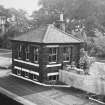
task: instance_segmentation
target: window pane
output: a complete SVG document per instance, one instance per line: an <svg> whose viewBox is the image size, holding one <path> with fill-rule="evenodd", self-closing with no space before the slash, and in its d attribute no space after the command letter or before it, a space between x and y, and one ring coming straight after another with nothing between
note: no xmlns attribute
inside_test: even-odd
<svg viewBox="0 0 105 105"><path fill-rule="evenodd" d="M49 56L49 62L52 62L52 58L53 57Z"/></svg>
<svg viewBox="0 0 105 105"><path fill-rule="evenodd" d="M21 70L17 70L17 75L21 75Z"/></svg>
<svg viewBox="0 0 105 105"><path fill-rule="evenodd" d="M57 48L49 48L49 62L56 62L57 60Z"/></svg>
<svg viewBox="0 0 105 105"><path fill-rule="evenodd" d="M52 76L49 76L49 80L52 80Z"/></svg>
<svg viewBox="0 0 105 105"><path fill-rule="evenodd" d="M68 48L69 55L71 52L71 48Z"/></svg>
<svg viewBox="0 0 105 105"><path fill-rule="evenodd" d="M57 58L56 59L56 55L53 55L52 57L52 61L56 62Z"/></svg>
<svg viewBox="0 0 105 105"><path fill-rule="evenodd" d="M18 57L20 60L22 56L22 46L23 45L19 44L17 45Z"/></svg>
<svg viewBox="0 0 105 105"><path fill-rule="evenodd" d="M27 72L25 72L25 77L29 78L27 77L29 77L29 73Z"/></svg>
<svg viewBox="0 0 105 105"><path fill-rule="evenodd" d="M49 80L58 80L58 75L52 75L54 76L49 76Z"/></svg>
<svg viewBox="0 0 105 105"><path fill-rule="evenodd" d="M71 48L65 47L63 49L63 60L65 61L69 61L70 60L70 56Z"/></svg>
<svg viewBox="0 0 105 105"><path fill-rule="evenodd" d="M33 60L37 61L38 59L37 60L37 55L35 55L35 59Z"/></svg>
<svg viewBox="0 0 105 105"><path fill-rule="evenodd" d="M37 80L38 78L38 76L37 75L33 75L33 80Z"/></svg>
<svg viewBox="0 0 105 105"><path fill-rule="evenodd" d="M34 48L34 61L38 61L39 55L39 49L38 48Z"/></svg>
<svg viewBox="0 0 105 105"><path fill-rule="evenodd" d="M67 53L67 48L65 48L67 47L63 48L63 53Z"/></svg>
<svg viewBox="0 0 105 105"><path fill-rule="evenodd" d="M53 80L56 80L56 75L54 75L53 78Z"/></svg>
<svg viewBox="0 0 105 105"><path fill-rule="evenodd" d="M67 61L71 59L70 58L68 55L66 58Z"/></svg>
<svg viewBox="0 0 105 105"><path fill-rule="evenodd" d="M29 59L30 48L28 44L27 47L25 49L26 56L26 60L30 60Z"/></svg>
<svg viewBox="0 0 105 105"><path fill-rule="evenodd" d="M28 52L30 51L30 49L29 45L27 45L25 51Z"/></svg>
<svg viewBox="0 0 105 105"><path fill-rule="evenodd" d="M57 53L57 49L55 48L53 48L53 54L56 54Z"/></svg>
<svg viewBox="0 0 105 105"><path fill-rule="evenodd" d="M52 48L49 48L49 53L52 54Z"/></svg>

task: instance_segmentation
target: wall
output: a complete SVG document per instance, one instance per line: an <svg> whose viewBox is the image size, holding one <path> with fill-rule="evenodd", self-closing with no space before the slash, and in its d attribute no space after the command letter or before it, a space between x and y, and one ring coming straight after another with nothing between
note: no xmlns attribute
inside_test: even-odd
<svg viewBox="0 0 105 105"><path fill-rule="evenodd" d="M38 65L38 63L35 63L33 57L33 47L38 47L40 51L40 45L32 43L25 42L13 41L12 44L12 66L13 64L12 68L12 72L16 74L17 71L14 67L14 66L25 69L36 72L37 73L39 73L40 69L37 65L36 67L35 64ZM26 61L25 56L25 48L27 45L28 43L31 47L30 48L30 55L29 53L30 57L29 56L30 60L28 61ZM22 51L21 55L22 53L21 57L22 55L21 59L18 59L17 54L17 52L18 48L17 50L16 46L18 43L22 45L23 47L22 46ZM29 72L29 78L32 79L32 76ZM24 74L25 74L22 70L22 75L24 78ZM38 79L40 79L39 77Z"/></svg>
<svg viewBox="0 0 105 105"><path fill-rule="evenodd" d="M80 44L69 44L53 45L54 48L54 46L58 48L58 52L57 61L55 64L50 64L49 61L49 48L51 48L52 45L47 45L50 46L51 47L46 47L48 46L44 44L39 44L39 45L34 43L30 43L24 42L13 41L13 45L12 43L13 47L12 45L13 53L12 55L14 60L15 57L17 60L17 52L16 45L17 43L21 43L23 45L22 54L22 59L20 60L26 61L25 58L25 48L27 44L30 44L31 45L30 52L30 61L28 61L34 64L33 57L33 47L38 47L39 49L39 62L38 60L39 67L37 67L24 63L19 63L13 60L13 67L12 71L15 73L17 72L14 69L14 65L20 67L31 70L32 71L38 72L39 74L39 78L38 78L40 82L43 82L47 80L47 74L50 73L58 72L59 69L62 69L62 65L65 66L66 64L70 64L73 60L77 63L75 64L78 65L79 56L80 54L79 55L80 51L79 53L80 48ZM71 55L70 57L70 61L68 62L63 62L63 55L62 51L63 47L72 47ZM24 72L22 74L24 77ZM30 73L30 78L32 77Z"/></svg>
<svg viewBox="0 0 105 105"><path fill-rule="evenodd" d="M47 79L47 74L50 73L58 72L59 69L62 69L62 63L64 67L66 64L70 64L73 60L74 61L76 62L76 66L78 66L79 56L80 44L72 44L68 45L58 45L59 46L57 47L58 46L56 44L55 47L56 47L58 48L58 50L57 62L53 64L54 63L50 64L48 60L49 54L49 48L52 48L50 47L43 46L41 49L40 56L40 61L39 59L40 63L40 67L42 68L40 68L43 79L43 81ZM72 49L71 54L72 52L70 59L70 61L68 62L63 62L63 58L62 49L64 47L72 47ZM57 66L60 64L61 64L61 66ZM47 66L51 66L52 67L47 67ZM54 48L54 44L53 46Z"/></svg>

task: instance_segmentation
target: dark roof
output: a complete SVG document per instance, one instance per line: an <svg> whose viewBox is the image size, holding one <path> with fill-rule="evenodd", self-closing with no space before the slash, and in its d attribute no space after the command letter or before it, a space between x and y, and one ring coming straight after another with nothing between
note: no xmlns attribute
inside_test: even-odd
<svg viewBox="0 0 105 105"><path fill-rule="evenodd" d="M37 29L26 33L18 37L16 37L12 40L16 40L19 41L17 40L22 41L32 42L45 43L81 43L82 41L81 40L77 38L72 35L66 33L59 29L58 29L52 25L47 25L49 26L41 26L41 27Z"/></svg>

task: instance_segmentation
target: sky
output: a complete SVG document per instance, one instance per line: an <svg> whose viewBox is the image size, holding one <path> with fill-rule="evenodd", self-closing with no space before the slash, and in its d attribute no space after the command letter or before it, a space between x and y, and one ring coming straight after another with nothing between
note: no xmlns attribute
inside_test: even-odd
<svg viewBox="0 0 105 105"><path fill-rule="evenodd" d="M32 12L32 11L37 10L41 7L38 6L38 0L0 0L0 5L2 5L6 8L13 8L18 9L22 9L27 11L30 16Z"/></svg>

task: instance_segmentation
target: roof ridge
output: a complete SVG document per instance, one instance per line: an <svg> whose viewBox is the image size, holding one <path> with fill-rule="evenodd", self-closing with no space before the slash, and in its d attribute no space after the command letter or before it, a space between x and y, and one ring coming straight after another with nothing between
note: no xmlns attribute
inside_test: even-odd
<svg viewBox="0 0 105 105"><path fill-rule="evenodd" d="M47 40L48 34L48 33L50 29L52 26L52 24L49 24L47 27L45 34L42 41L43 43L46 38Z"/></svg>
<svg viewBox="0 0 105 105"><path fill-rule="evenodd" d="M61 32L70 37L70 35L73 39L74 38L79 41L83 41L82 40L68 33L63 31L64 30L57 29L59 28L54 27L56 30Z"/></svg>
<svg viewBox="0 0 105 105"><path fill-rule="evenodd" d="M44 38L46 34L46 29L47 31L48 27L47 25L42 25L44 26L40 26L38 29L44 30L42 29L45 28L45 30L41 43L43 43Z"/></svg>
<svg viewBox="0 0 105 105"><path fill-rule="evenodd" d="M24 41L31 42L47 43L80 43L84 42L80 40L74 36L70 34L66 33L61 30L57 29L53 24L49 24L49 25L38 27L37 29L33 30L32 31L21 36L17 38L14 38L14 40Z"/></svg>

